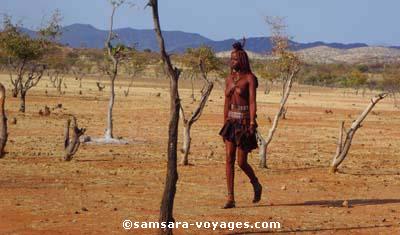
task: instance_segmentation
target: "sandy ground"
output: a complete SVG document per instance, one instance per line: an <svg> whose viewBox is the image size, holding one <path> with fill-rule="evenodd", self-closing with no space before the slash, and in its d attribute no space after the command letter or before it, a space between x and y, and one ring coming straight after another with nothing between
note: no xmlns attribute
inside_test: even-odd
<svg viewBox="0 0 400 235"><path fill-rule="evenodd" d="M201 118L193 127L192 134L193 141L190 158L191 166L179 166L179 178L173 215L177 221L193 223L209 221L242 222L276 221L281 223L281 229L219 229L215 230L191 228L174 230L176 234L247 234L268 232L310 234L400 234L400 111L393 108L392 100L388 98L377 105L355 137L348 157L342 165L338 174L328 174L328 168L335 149L340 121L345 120L348 126L368 104L371 94L366 97L344 94L344 90L302 87L296 86L289 100L287 118L281 121L269 151L268 169L259 169L257 151L251 153L249 160L264 187L263 199L258 205L251 204L252 188L245 174L237 167L235 186L237 208L229 210L219 209L225 202L226 191L225 178L224 146L218 132L222 124L223 99L221 87L217 85ZM17 125L9 125L9 140L6 148L7 154L0 162L0 234L155 234L157 230L135 229L127 231L122 228L122 221L128 219L141 222L158 220L159 210L166 170L167 130L169 115L169 86L167 80L138 80L128 97L123 96L124 82L119 81L114 114L114 135L131 142L125 145L105 145L83 144L72 162L63 162L63 127L68 114L77 115L79 126L87 128L87 134L93 137L101 137L104 133L108 98L108 87L102 92L97 91L94 79L83 82L82 96L78 94L78 81L68 79L64 95L59 95L45 77L40 85L29 91L27 99L27 112L23 114L18 113L19 101L8 93L6 104L8 118L17 118ZM272 118L278 107L279 95L278 89L267 96L259 88L258 99L258 121L265 136L270 125L267 116ZM181 95L187 114L195 106L189 102L190 85L183 81ZM63 108L52 110L51 116L43 117L37 113L46 105L53 109L60 102ZM8 76L0 74L0 81L9 88ZM342 206L344 200L348 201L349 207ZM332 110L333 114L327 114L324 110Z"/></svg>

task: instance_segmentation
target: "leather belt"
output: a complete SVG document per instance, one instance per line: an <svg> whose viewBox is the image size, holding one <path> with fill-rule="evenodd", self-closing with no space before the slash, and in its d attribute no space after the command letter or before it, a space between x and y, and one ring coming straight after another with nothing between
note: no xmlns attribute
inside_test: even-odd
<svg viewBox="0 0 400 235"><path fill-rule="evenodd" d="M248 112L241 112L229 111L228 114L228 118L235 119L249 119L250 117Z"/></svg>
<svg viewBox="0 0 400 235"><path fill-rule="evenodd" d="M249 106L247 105L239 105L231 104L231 110L240 111L247 111L249 110Z"/></svg>

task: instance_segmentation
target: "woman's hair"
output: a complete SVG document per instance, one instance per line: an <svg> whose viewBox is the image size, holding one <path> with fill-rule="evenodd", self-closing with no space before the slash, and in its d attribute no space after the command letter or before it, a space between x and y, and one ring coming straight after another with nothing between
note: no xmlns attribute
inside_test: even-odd
<svg viewBox="0 0 400 235"><path fill-rule="evenodd" d="M245 43L245 41L244 40L243 44L239 42L236 42L232 45L233 49L232 53L237 53L239 60L239 65L241 72L253 74L254 77L256 81L256 87L258 87L258 81L257 77L252 73L250 65L248 56L246 52L243 48ZM231 67L231 74L233 73L233 69Z"/></svg>
<svg viewBox="0 0 400 235"><path fill-rule="evenodd" d="M236 42L232 45L233 49L232 53L237 53L239 60L239 66L241 71L247 73L252 73L250 65L248 56L246 52L243 48L243 47L242 43L238 42ZM233 70L230 71L233 72Z"/></svg>

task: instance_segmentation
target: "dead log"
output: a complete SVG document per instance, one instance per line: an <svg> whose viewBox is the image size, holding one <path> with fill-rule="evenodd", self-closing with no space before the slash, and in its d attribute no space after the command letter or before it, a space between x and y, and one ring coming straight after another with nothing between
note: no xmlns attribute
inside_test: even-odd
<svg viewBox="0 0 400 235"><path fill-rule="evenodd" d="M71 161L73 157L77 151L80 145L80 141L79 138L85 133L86 129L84 128L78 128L76 117L72 116L66 121L64 140L64 146L65 154L63 159L66 161ZM73 132L71 138L73 139L70 139L70 126ZM71 127L71 123L72 121L72 125Z"/></svg>
<svg viewBox="0 0 400 235"><path fill-rule="evenodd" d="M339 136L337 145L337 149L332 162L330 170L331 173L335 173L340 165L346 157L351 146L352 141L356 131L360 128L362 123L373 108L377 103L388 95L387 93L382 93L372 98L370 103L363 112L352 124L349 130L345 131L344 122L342 121L339 132ZM343 140L344 137L344 142Z"/></svg>
<svg viewBox="0 0 400 235"><path fill-rule="evenodd" d="M2 158L3 157L5 153L4 150L7 140L8 136L7 129L7 119L6 117L4 108L5 100L6 95L4 86L0 83L0 158Z"/></svg>

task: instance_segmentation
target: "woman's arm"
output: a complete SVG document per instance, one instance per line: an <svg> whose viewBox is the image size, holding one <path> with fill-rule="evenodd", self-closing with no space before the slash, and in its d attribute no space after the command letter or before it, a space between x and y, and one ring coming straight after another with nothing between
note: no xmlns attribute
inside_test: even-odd
<svg viewBox="0 0 400 235"><path fill-rule="evenodd" d="M256 110L257 112L256 103L256 94L257 82L255 77L253 76L255 75L250 75L248 79L249 83L249 101L250 119L250 123L251 125L255 125L256 121Z"/></svg>
<svg viewBox="0 0 400 235"><path fill-rule="evenodd" d="M224 123L225 123L228 117L229 105L229 103L230 97L228 92L229 78L228 76L225 80L225 88L224 95L225 93L224 98L225 98L224 105Z"/></svg>

